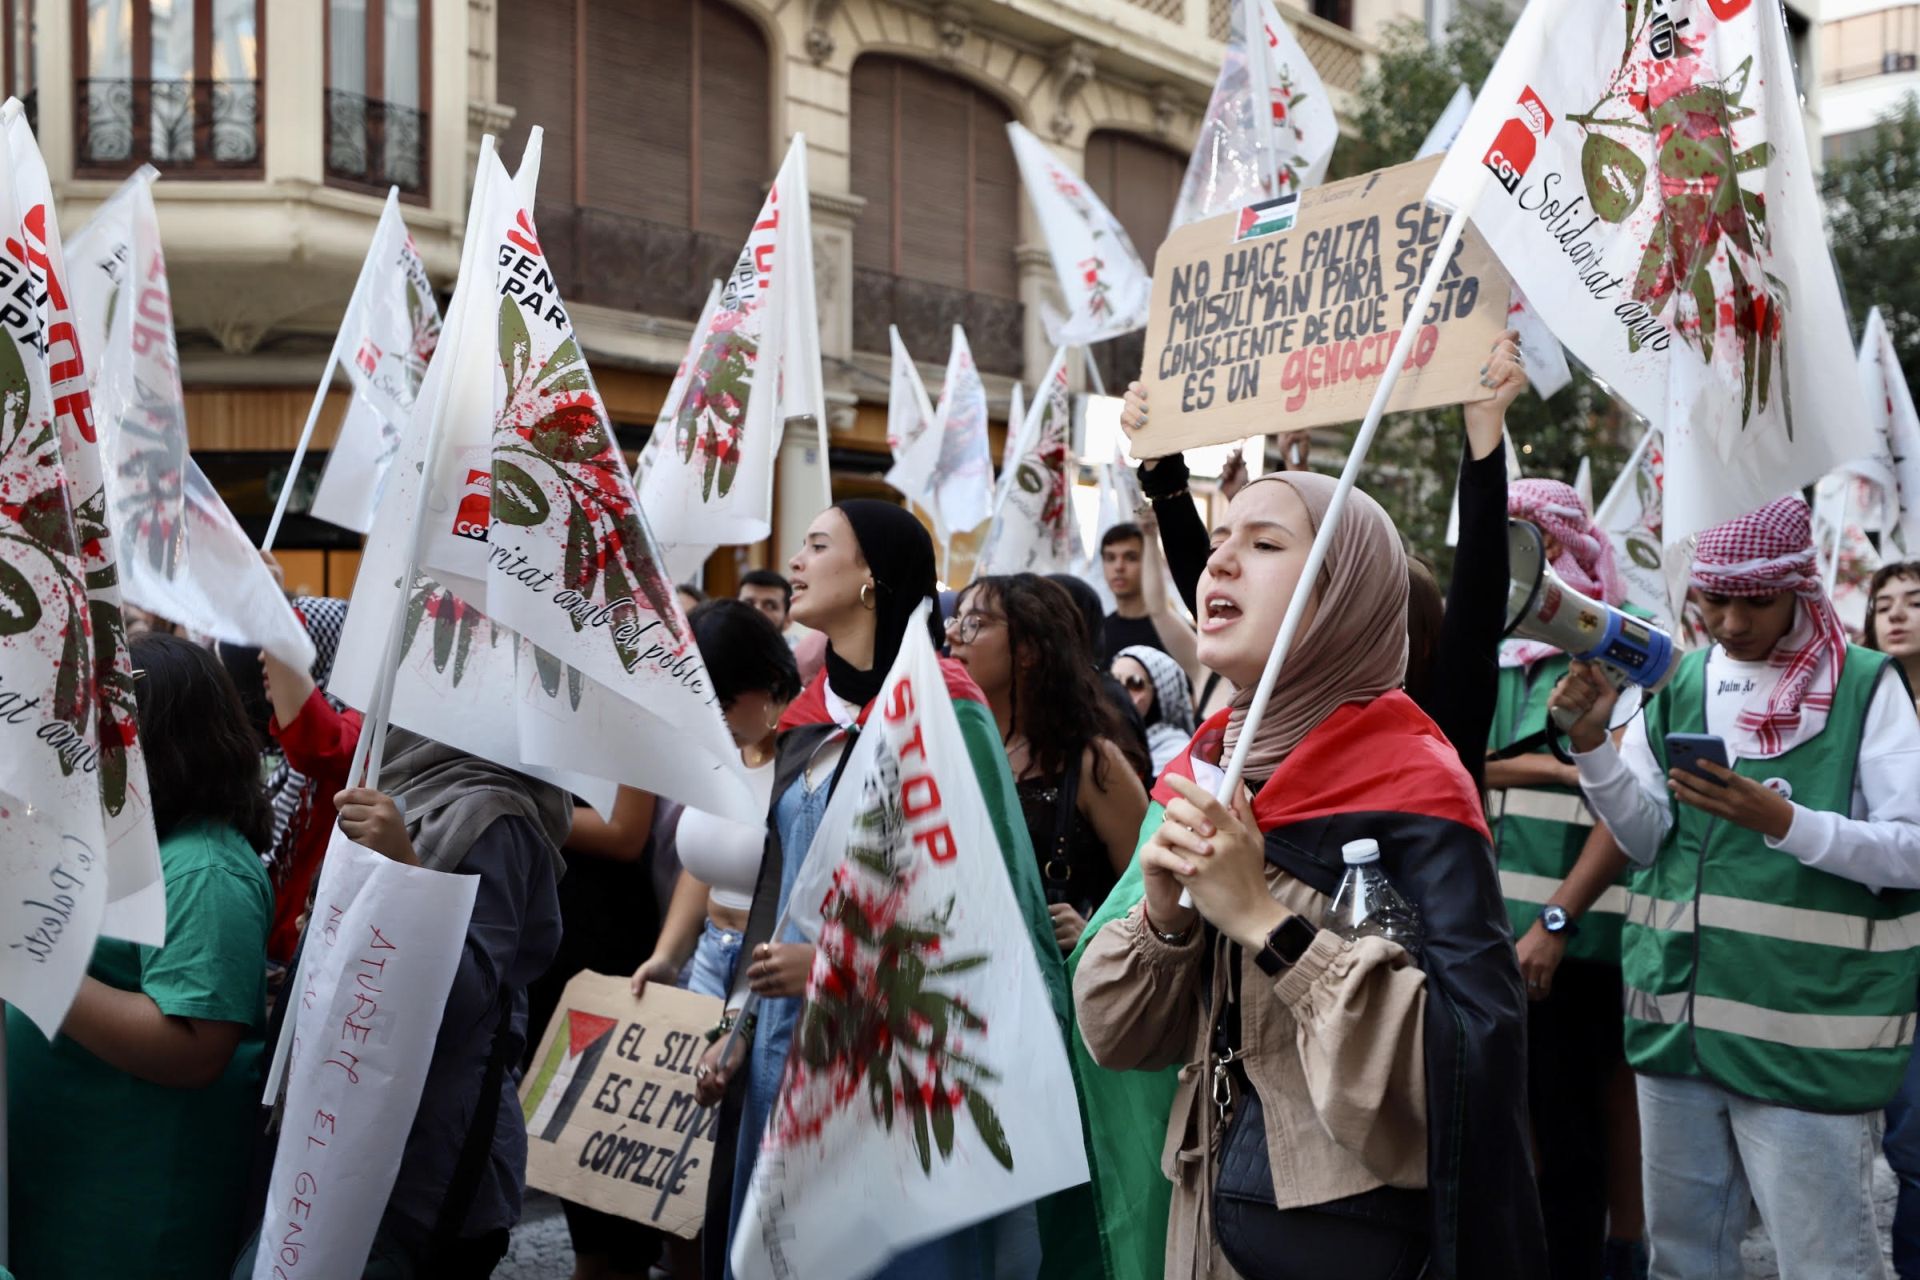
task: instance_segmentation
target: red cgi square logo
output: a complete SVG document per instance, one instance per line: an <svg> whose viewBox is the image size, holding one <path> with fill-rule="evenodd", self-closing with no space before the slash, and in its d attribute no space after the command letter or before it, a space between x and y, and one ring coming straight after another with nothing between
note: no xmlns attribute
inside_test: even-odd
<svg viewBox="0 0 1920 1280"><path fill-rule="evenodd" d="M458 504L452 530L455 535L481 541L487 541L490 522L491 490L491 472L486 470L469 469Z"/></svg>
<svg viewBox="0 0 1920 1280"><path fill-rule="evenodd" d="M371 376L375 373L383 353L377 344L370 338L365 338L354 357L355 363L366 375Z"/></svg>
<svg viewBox="0 0 1920 1280"><path fill-rule="evenodd" d="M1719 21L1728 21L1738 16L1750 7L1751 0L1708 0L1708 6L1713 16Z"/></svg>
<svg viewBox="0 0 1920 1280"><path fill-rule="evenodd" d="M1513 193L1535 157L1539 142L1549 134L1553 125L1553 118L1538 95L1529 86L1523 88L1513 115L1503 126L1483 159L1485 165L1508 192Z"/></svg>

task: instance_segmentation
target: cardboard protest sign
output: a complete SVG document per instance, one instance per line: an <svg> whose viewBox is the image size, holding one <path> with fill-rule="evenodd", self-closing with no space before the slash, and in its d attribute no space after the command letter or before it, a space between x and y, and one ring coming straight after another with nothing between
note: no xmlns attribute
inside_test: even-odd
<svg viewBox="0 0 1920 1280"><path fill-rule="evenodd" d="M652 982L638 1001L631 995L628 978L583 972L571 978L520 1091L528 1138L528 1186L690 1239L699 1233L703 1221L717 1110L695 1103L693 1072L707 1046L705 1033L720 1018L722 1001Z"/></svg>
<svg viewBox="0 0 1920 1280"><path fill-rule="evenodd" d="M1445 216L1421 198L1439 160L1429 159L1284 196L1175 230L1158 252L1143 374L1152 410L1148 426L1133 437L1133 453L1151 457L1255 435L1358 420L1364 415L1444 228ZM1509 282L1480 238L1468 229L1436 292L1388 409L1402 411L1487 398L1478 374L1494 337L1506 327Z"/></svg>

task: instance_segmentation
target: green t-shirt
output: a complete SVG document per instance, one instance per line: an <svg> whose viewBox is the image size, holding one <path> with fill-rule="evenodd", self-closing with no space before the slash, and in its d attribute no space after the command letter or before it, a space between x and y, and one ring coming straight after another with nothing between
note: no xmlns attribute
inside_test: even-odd
<svg viewBox="0 0 1920 1280"><path fill-rule="evenodd" d="M79 1280L134 1275L161 1280L225 1280L247 1224L240 1222L264 1069L265 945L271 917L271 884L255 852L230 828L191 824L177 829L160 846L166 901L166 944L159 949L103 938L96 946L88 973L108 986L146 993L165 1015L245 1024L249 1028L222 1078L206 1089L172 1089L127 1076L66 1037L52 1043L14 1009L7 1009L10 1264L24 1280Z"/></svg>

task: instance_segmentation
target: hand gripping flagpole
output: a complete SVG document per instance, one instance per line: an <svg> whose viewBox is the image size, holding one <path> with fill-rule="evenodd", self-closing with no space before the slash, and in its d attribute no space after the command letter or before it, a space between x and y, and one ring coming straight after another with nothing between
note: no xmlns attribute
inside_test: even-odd
<svg viewBox="0 0 1920 1280"><path fill-rule="evenodd" d="M260 549L269 552L274 545L319 417L339 363L341 334L337 332L298 440L272 516ZM350 317L370 286L375 261L371 250L363 261L346 313ZM398 211L398 187L391 185L380 218L383 223L388 211ZM376 241L380 223L376 221Z"/></svg>
<svg viewBox="0 0 1920 1280"><path fill-rule="evenodd" d="M1215 798L1228 806L1240 787L1246 761L1276 681L1292 646L1335 533L1397 381L1422 327L1415 319L1424 316L1466 226L1472 205L1469 201L1451 215L1382 374L1307 557L1224 774ZM1191 896L1183 891L1181 905L1192 907Z"/></svg>

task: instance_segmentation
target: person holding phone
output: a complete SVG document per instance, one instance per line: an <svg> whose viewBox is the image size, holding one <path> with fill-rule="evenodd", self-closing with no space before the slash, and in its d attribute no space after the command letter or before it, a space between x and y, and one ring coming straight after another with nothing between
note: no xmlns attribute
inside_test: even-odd
<svg viewBox="0 0 1920 1280"><path fill-rule="evenodd" d="M1852 1280L1886 1275L1874 1218L1871 1171L1880 1111L1900 1085L1911 1047L1920 965L1920 932L1907 923L1920 901L1920 724L1888 656L1851 646L1818 577L1806 503L1791 495L1700 535L1690 581L1713 645L1692 651L1616 748L1607 733L1614 691L1593 665L1576 663L1549 700L1571 739L1585 799L1638 867L1622 939L1626 1056L1637 1073L1651 1275L1658 1280L1738 1280L1749 1194L1769 1228L1784 1275ZM1717 764L1699 734L1721 739L1730 768ZM1688 768L1675 756L1690 734Z"/></svg>

